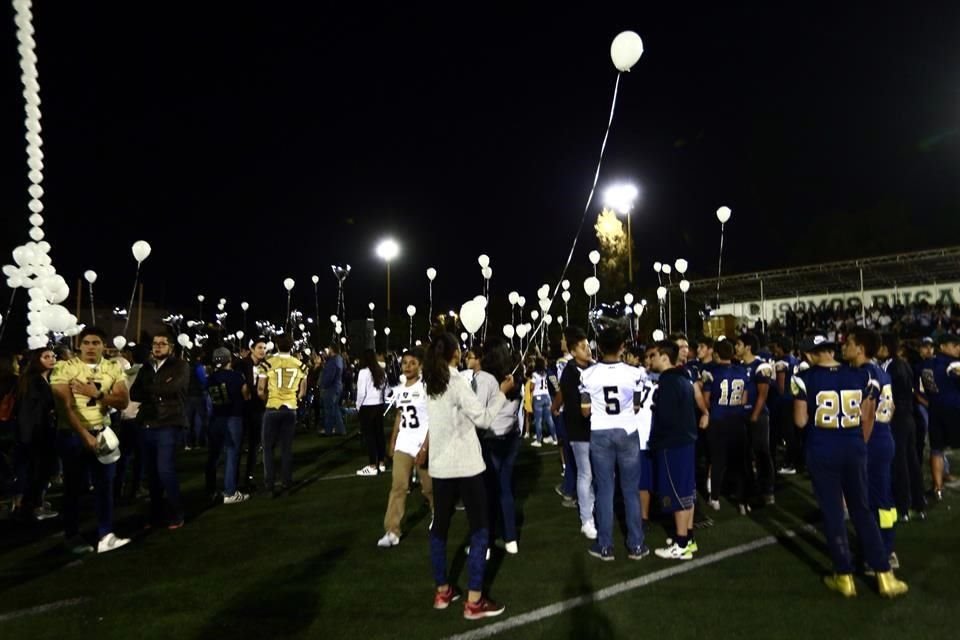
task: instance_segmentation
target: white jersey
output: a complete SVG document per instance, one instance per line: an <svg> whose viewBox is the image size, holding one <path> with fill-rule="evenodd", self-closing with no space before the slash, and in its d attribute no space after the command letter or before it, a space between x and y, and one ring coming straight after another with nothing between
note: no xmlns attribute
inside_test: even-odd
<svg viewBox="0 0 960 640"><path fill-rule="evenodd" d="M654 374L645 376L640 382L639 396L635 405L637 412L638 433L641 450L647 450L652 426L652 413L653 397L658 385L658 376Z"/></svg>
<svg viewBox="0 0 960 640"><path fill-rule="evenodd" d="M535 372L532 374L533 390L533 397L535 398L544 396L549 397L548 378L548 373L543 373Z"/></svg>
<svg viewBox="0 0 960 640"><path fill-rule="evenodd" d="M611 363L601 362L581 372L581 406L591 406L591 431L623 429L628 433L634 433L638 428L638 420L634 410L635 398L638 404L642 390L642 382L647 376L645 369L630 366L623 362Z"/></svg>
<svg viewBox="0 0 960 640"><path fill-rule="evenodd" d="M422 447L428 433L427 394L421 379L412 385L399 385L393 389L393 399L400 416L400 425L395 449L415 457Z"/></svg>

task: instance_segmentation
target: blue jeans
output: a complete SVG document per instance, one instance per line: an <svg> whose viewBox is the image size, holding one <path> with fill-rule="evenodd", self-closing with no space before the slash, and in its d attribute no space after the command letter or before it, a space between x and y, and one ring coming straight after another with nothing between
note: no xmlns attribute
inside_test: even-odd
<svg viewBox="0 0 960 640"><path fill-rule="evenodd" d="M281 452L281 483L288 487L292 484L292 445L296 423L296 410L282 407L278 409L267 409L264 414L262 439L264 459L265 487L268 491L273 489L275 481L275 470L274 449L279 441Z"/></svg>
<svg viewBox="0 0 960 640"><path fill-rule="evenodd" d="M213 417L210 423L208 442L208 453L206 471L206 486L208 494L212 494L216 489L216 474L220 456L223 452L225 459L224 488L224 496L233 496L237 490L237 474L243 434L243 420L242 416Z"/></svg>
<svg viewBox="0 0 960 640"><path fill-rule="evenodd" d="M545 420L549 428L550 436L556 440L556 430L550 409L551 403L549 396L543 395L533 397L533 412L536 435L538 441L542 441L542 422Z"/></svg>
<svg viewBox="0 0 960 640"><path fill-rule="evenodd" d="M168 504L170 512L170 521L175 523L183 520L184 516L181 500L179 481L176 472L176 452L179 442L181 429L177 427L156 427L140 429L144 469L147 476L151 501L151 521L155 524L162 524L168 516L166 512Z"/></svg>
<svg viewBox="0 0 960 640"><path fill-rule="evenodd" d="M594 510L595 498L590 453L591 448L589 440L584 442L572 442L571 445L576 466L576 488L581 524L594 521Z"/></svg>
<svg viewBox="0 0 960 640"><path fill-rule="evenodd" d="M889 571L889 563L878 525L868 506L867 483L867 449L861 429L829 430L810 428L806 442L807 466L819 506L823 515L826 540L835 572L839 574L852 574L854 569L843 509L845 502L862 547L864 558L869 566L879 572Z"/></svg>
<svg viewBox="0 0 960 640"><path fill-rule="evenodd" d="M341 390L334 388L323 389L324 427L324 431L327 435L331 435L335 433L341 435L345 435L345 426L340 406Z"/></svg>
<svg viewBox="0 0 960 640"><path fill-rule="evenodd" d="M517 534L515 504L512 485L514 464L520 449L521 440L519 431L500 438L482 438L481 442L484 460L487 468L485 473L487 484L488 507L490 512L489 525L491 539L495 538L497 525L502 523L502 535L505 542L517 541Z"/></svg>
<svg viewBox="0 0 960 640"><path fill-rule="evenodd" d="M619 479L624 502L627 530L627 547L632 549L642 546L644 542L641 513L637 488L640 472L639 440L636 433L628 433L622 429L592 431L590 445L590 458L596 485L596 520L599 544L603 549L612 547L614 511L613 506L615 475L615 469L619 468Z"/></svg>
<svg viewBox="0 0 960 640"><path fill-rule="evenodd" d="M73 431L59 430L56 437L57 449L63 464L63 507L62 512L65 536L69 539L79 534L79 504L81 495L86 492L89 480L92 479L94 488L95 508L98 524L98 540L113 531L113 482L115 470L115 463L105 465L99 462L93 453L84 447L80 434Z"/></svg>

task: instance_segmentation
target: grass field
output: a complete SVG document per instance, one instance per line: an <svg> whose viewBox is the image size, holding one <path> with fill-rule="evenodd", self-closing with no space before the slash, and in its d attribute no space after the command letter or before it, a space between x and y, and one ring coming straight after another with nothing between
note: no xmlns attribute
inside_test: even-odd
<svg viewBox="0 0 960 640"><path fill-rule="evenodd" d="M443 638L471 632L480 638L485 628L502 638L755 637L933 638L950 636L960 592L959 508L956 490L930 511L929 520L898 527L899 575L910 584L911 592L898 602L881 600L869 579L857 578L859 597L849 602L821 587L819 577L829 567L821 534L809 526L818 519L808 480L799 476L780 485L777 504L741 518L725 504L712 528L698 531L699 559L693 563L673 563L651 556L639 562L627 561L621 532L616 532L617 561L604 564L588 556L574 510L561 508L553 488L559 480L560 461L555 448L522 449L515 475L521 522L520 555L508 556L496 549L487 569L490 595L508 605L504 615L481 623L464 621L459 603L445 611L433 611L427 540L428 513L417 490L409 498L404 540L397 548L377 549L390 477L358 478L351 475L365 460L358 437L322 438L306 433L297 435L295 471L298 486L291 496L275 499L257 497L245 505L208 507L202 488L203 450L182 453L179 461L189 519L184 529L140 534L146 503L118 509L116 529L122 535L136 534L134 543L113 553L74 560L61 550L58 520L27 526L0 520L0 638L7 640L50 638ZM462 588L467 580L462 544L467 538L465 517L457 515L451 534L452 575ZM648 534L650 547L661 545L667 533L657 522ZM626 583L627 588L607 598L603 589ZM579 598L578 606L543 608ZM26 611L53 602L63 606L54 609ZM730 557L712 557L729 549Z"/></svg>

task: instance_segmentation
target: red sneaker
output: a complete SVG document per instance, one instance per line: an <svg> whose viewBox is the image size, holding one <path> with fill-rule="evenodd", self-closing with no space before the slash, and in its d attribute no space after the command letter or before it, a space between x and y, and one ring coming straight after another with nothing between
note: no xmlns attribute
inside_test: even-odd
<svg viewBox="0 0 960 640"><path fill-rule="evenodd" d="M449 586L445 592L435 591L435 594L433 608L438 610L447 609L451 602L458 600L461 596L460 592L453 586Z"/></svg>
<svg viewBox="0 0 960 640"><path fill-rule="evenodd" d="M464 618L468 620L477 620L485 618L498 616L504 612L505 606L497 603L485 597L481 596L480 600L475 603L465 602L464 607Z"/></svg>

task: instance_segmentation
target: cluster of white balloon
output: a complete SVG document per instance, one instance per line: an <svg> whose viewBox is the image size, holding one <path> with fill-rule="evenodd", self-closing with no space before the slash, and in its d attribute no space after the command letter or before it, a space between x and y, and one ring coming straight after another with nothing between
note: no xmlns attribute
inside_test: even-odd
<svg viewBox="0 0 960 640"><path fill-rule="evenodd" d="M30 0L14 0L16 32L25 104L25 122L30 186L28 192L31 198L28 204L31 241L17 247L12 252L15 265L5 265L2 269L10 288L25 288L29 294L27 338L28 348L35 349L48 345L48 334L74 335L82 329L75 316L60 304L69 296L69 288L63 277L58 274L52 263L50 243L44 240L43 220L43 157L41 131L41 116L37 62Z"/></svg>

